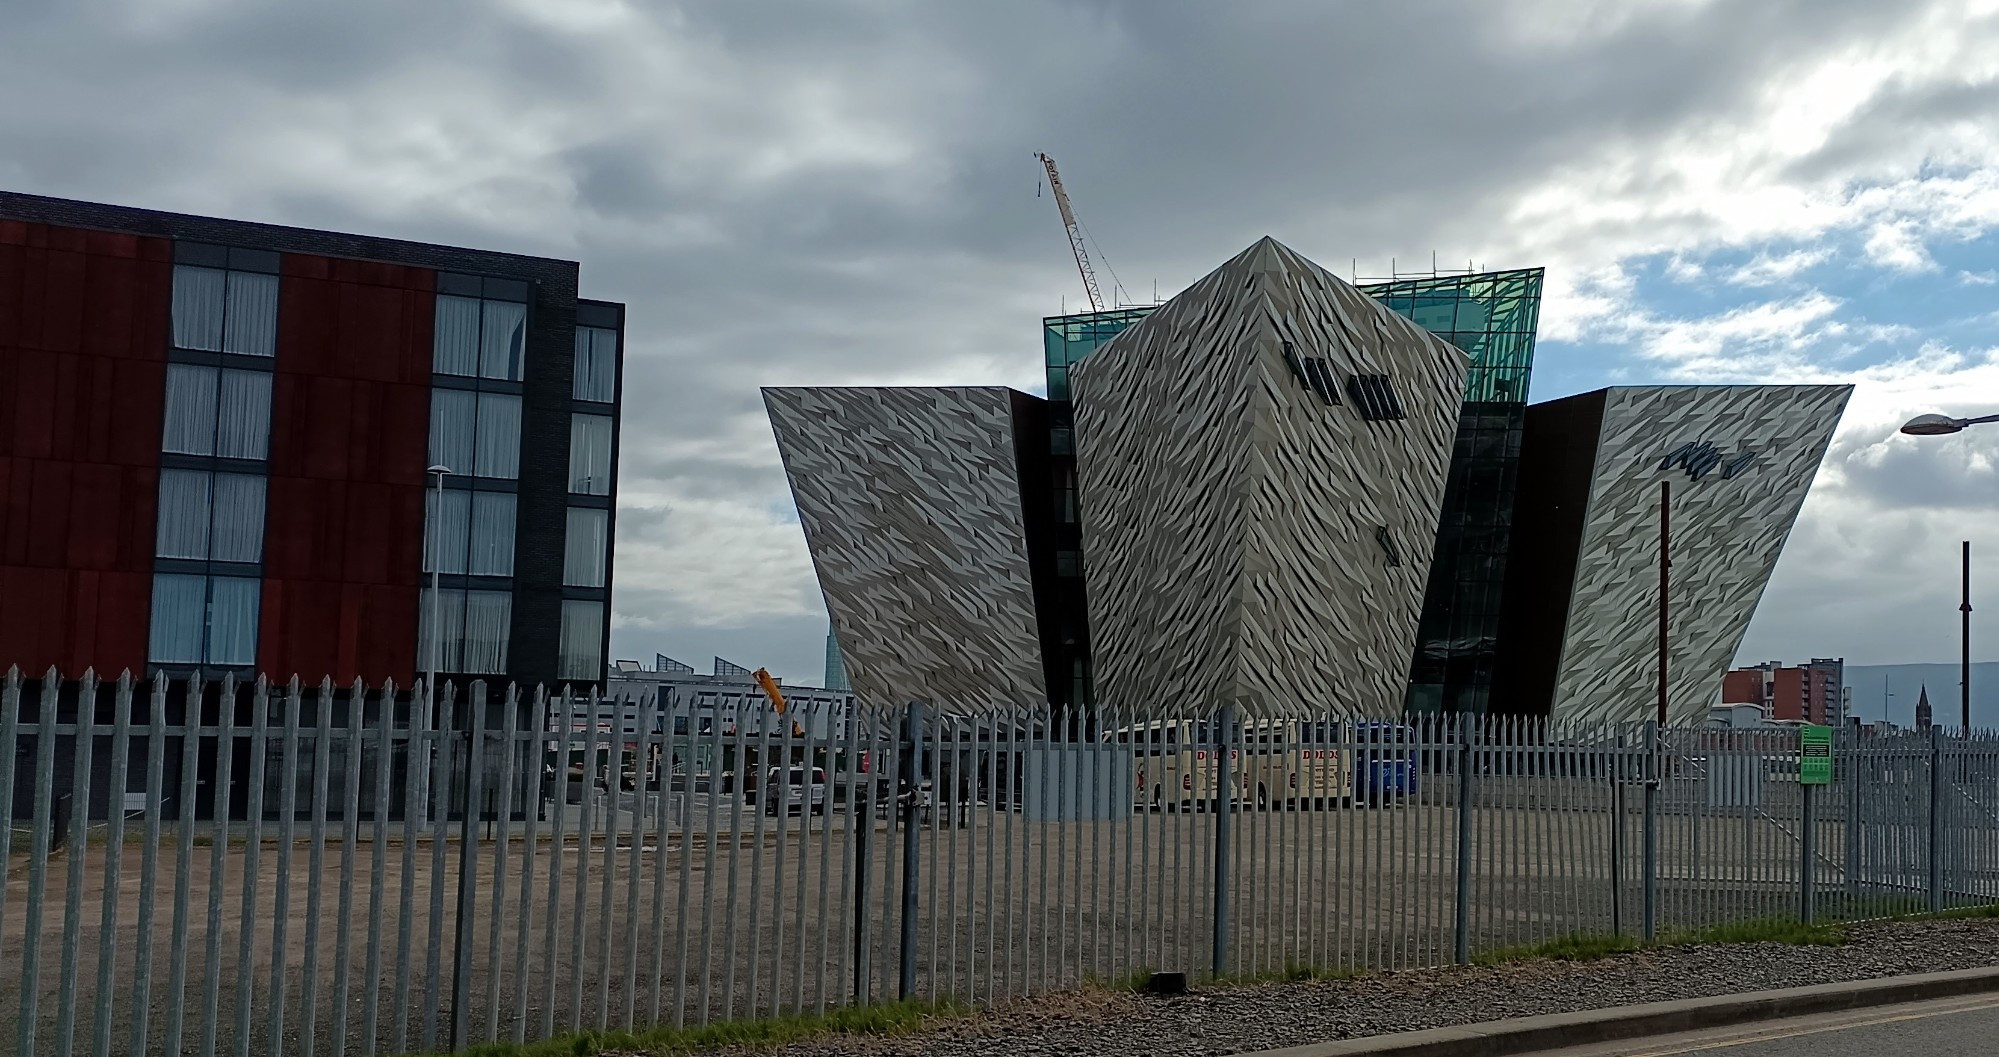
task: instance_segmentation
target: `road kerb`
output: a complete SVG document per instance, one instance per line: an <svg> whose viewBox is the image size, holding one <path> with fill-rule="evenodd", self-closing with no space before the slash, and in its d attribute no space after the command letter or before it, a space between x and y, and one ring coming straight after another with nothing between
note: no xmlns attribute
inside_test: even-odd
<svg viewBox="0 0 1999 1057"><path fill-rule="evenodd" d="M1894 977L1538 1016L1312 1044L1255 1052L1242 1057L1505 1057L1553 1049L1887 1005L1999 991L1999 967Z"/></svg>

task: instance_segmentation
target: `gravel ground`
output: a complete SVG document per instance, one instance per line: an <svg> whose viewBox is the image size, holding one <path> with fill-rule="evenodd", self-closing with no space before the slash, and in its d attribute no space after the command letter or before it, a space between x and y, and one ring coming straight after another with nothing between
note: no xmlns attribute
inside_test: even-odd
<svg viewBox="0 0 1999 1057"><path fill-rule="evenodd" d="M1385 973L1355 980L1216 988L1162 999L1096 990L1027 1001L921 1033L893 1038L846 1037L786 1048L784 1057L847 1057L854 1054L938 1057L1006 1052L1013 1057L1061 1054L1213 1055L1540 1014L1999 964L1999 920L1867 924L1849 927L1849 943L1837 948L1752 944L1669 948L1586 963L1540 962L1494 967L1457 967Z"/></svg>

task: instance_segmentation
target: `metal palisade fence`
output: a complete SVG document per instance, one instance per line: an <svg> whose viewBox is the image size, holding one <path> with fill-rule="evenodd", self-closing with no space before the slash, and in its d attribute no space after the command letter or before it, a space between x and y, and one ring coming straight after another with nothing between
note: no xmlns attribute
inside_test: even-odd
<svg viewBox="0 0 1999 1057"><path fill-rule="evenodd" d="M430 702L422 689L236 682L62 682L52 673L35 684L9 674L0 719L0 966L0 1036L19 1053L374 1054L548 1038L576 1030L700 1024L915 997L976 1002L1173 970L1201 977L1435 965L1582 932L1648 936L1756 917L1854 918L1999 901L1999 739L1931 732L1835 738L1831 785L1801 784L1798 730L1660 730L1649 724L1576 727L1468 717L1359 721L1326 715L1244 720L1228 708L1081 715L1034 709L776 715L765 708L699 709L673 697L626 701L473 686Z"/></svg>

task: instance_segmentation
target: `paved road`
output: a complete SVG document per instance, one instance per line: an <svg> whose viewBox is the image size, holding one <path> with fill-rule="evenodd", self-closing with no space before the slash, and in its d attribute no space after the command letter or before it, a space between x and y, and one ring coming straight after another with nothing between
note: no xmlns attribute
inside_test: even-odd
<svg viewBox="0 0 1999 1057"><path fill-rule="evenodd" d="M1841 1014L1782 1021L1548 1052L1544 1057L1673 1057L1711 1054L1715 1057L1946 1057L1984 1057L1999 1051L1999 997L1988 995L1884 1007Z"/></svg>

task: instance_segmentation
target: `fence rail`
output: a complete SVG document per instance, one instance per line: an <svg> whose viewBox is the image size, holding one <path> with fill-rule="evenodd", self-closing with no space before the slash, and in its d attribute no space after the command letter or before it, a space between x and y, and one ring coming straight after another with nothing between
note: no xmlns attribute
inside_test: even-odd
<svg viewBox="0 0 1999 1057"><path fill-rule="evenodd" d="M26 682L10 673L0 708L0 965L0 1034L20 1052L392 1054L601 1028L701 1024L917 996L979 1002L1161 970L1228 975L1434 965L1581 932L1659 933L1757 917L1851 918L1999 901L1999 740L1988 734L1839 735L1832 786L1800 785L1795 731L1658 730L1647 724L1581 727L1466 717L1359 723L1328 716L1244 720L1228 709L1088 717L1015 709L799 717L689 713L670 700L610 701L473 685L428 702L419 688L248 683Z"/></svg>

